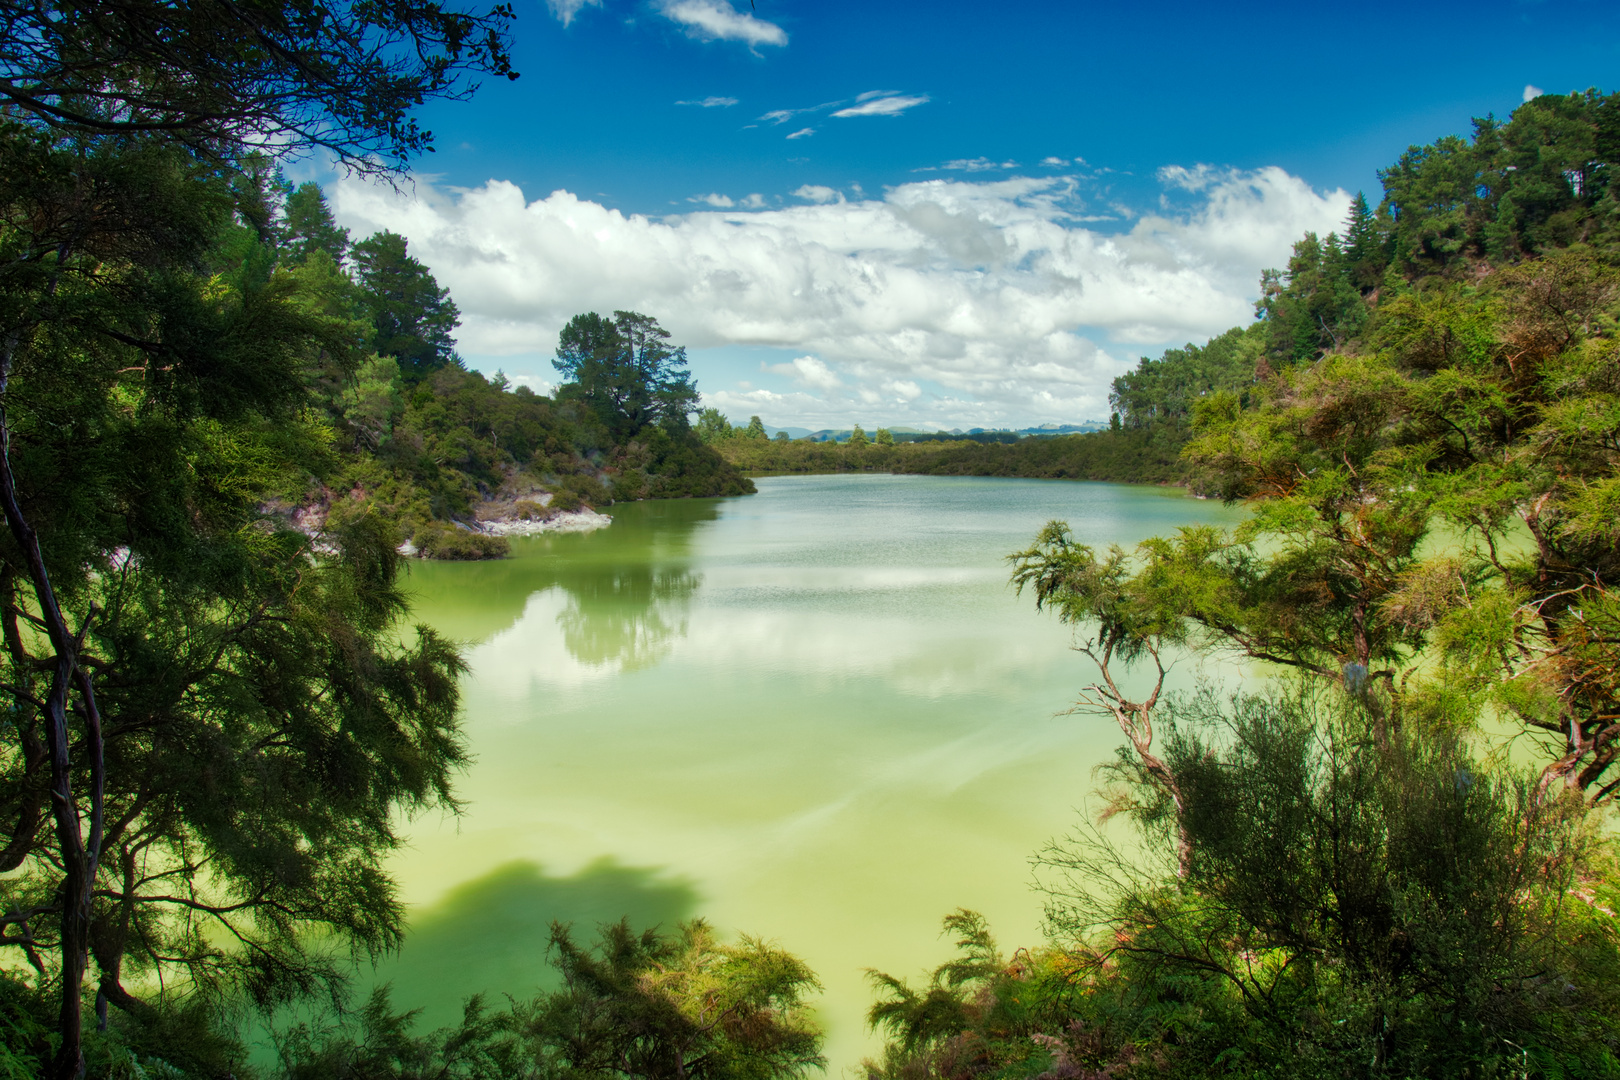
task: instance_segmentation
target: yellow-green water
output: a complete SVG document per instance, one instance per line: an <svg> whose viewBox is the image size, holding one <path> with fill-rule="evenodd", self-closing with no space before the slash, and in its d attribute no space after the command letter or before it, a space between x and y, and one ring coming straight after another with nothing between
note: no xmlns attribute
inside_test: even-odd
<svg viewBox="0 0 1620 1080"><path fill-rule="evenodd" d="M985 912L1004 945L1038 942L1042 898L1030 890L1029 856L1077 823L1094 784L1090 772L1120 740L1109 720L1062 715L1088 673L1066 629L1008 588L1005 558L1050 518L1066 518L1085 542L1126 544L1191 523L1235 523L1238 512L1163 489L1085 483L964 478L844 476L761 478L756 497L617 505L605 531L515 540L512 559L488 564L414 564L415 617L468 644L464 723L477 761L460 779L461 817L417 819L393 866L414 915L406 949L379 969L401 1006L424 1007L424 1024L449 1023L470 992L529 994L546 982L545 942L553 918L587 929L627 914L637 926L703 915L723 931L769 936L808 960L826 985L820 1004L833 1076L843 1076L876 1046L861 1020L870 1000L865 968L910 975L945 958L938 919L960 905Z"/></svg>

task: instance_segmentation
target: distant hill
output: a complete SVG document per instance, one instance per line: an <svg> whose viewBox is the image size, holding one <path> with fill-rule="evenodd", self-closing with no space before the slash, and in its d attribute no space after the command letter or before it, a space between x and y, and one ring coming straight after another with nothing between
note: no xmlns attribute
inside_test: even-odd
<svg viewBox="0 0 1620 1080"><path fill-rule="evenodd" d="M1008 442L1022 438L1094 432L1108 429L1108 424L1102 421L1088 420L1077 424L1047 424L1019 429L974 427L967 429L956 428L945 431L927 431L909 427L894 427L888 428L897 442L969 440ZM845 442L852 436L852 429L823 429L814 432L789 428L789 438L806 438L820 442ZM869 439L875 431L874 429L866 429ZM775 429L768 428L774 436Z"/></svg>

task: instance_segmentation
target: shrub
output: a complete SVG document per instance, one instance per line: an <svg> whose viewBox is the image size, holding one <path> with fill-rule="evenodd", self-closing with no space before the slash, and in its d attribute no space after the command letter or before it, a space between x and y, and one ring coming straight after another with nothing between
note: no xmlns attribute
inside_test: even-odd
<svg viewBox="0 0 1620 1080"><path fill-rule="evenodd" d="M433 522L418 528L412 542L424 558L453 561L464 561L503 558L511 552L507 538L476 533L454 526Z"/></svg>

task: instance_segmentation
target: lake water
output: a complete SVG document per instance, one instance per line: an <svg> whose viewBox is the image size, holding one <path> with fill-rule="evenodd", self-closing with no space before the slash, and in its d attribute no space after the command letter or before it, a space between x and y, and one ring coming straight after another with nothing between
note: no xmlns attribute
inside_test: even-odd
<svg viewBox="0 0 1620 1080"><path fill-rule="evenodd" d="M1110 719L1063 713L1088 675L1087 661L1070 650L1071 632L1007 586L1006 553L1025 546L1047 519L1066 519L1086 543L1125 545L1193 523L1234 524L1240 513L1166 489L1055 481L870 475L760 479L755 497L615 505L613 526L595 533L515 539L512 558L492 563L412 565L415 617L468 644L464 723L477 761L459 780L463 816L418 818L393 866L414 915L406 949L379 970L401 1006L424 1007L424 1024L450 1023L470 992L529 994L546 982L545 945L553 918L585 930L627 914L637 926L703 915L723 931L772 937L810 962L826 986L818 1007L828 1030L829 1076L843 1076L877 1045L864 1026L868 967L911 976L948 955L938 920L960 905L986 913L1004 946L1038 943L1042 898L1030 890L1029 856L1085 813L1096 765L1122 740Z"/></svg>

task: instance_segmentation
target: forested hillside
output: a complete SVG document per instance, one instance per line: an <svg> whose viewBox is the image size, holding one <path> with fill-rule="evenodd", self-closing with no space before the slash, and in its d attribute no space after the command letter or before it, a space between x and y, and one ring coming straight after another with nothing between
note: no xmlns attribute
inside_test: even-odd
<svg viewBox="0 0 1620 1080"><path fill-rule="evenodd" d="M1410 150L1380 175L1385 195L1375 211L1359 193L1341 233L1303 237L1285 267L1262 274L1256 322L1149 359L1113 381L1110 398L1118 424L1110 431L996 445L938 444L846 453L847 444L779 445L748 437L747 429L712 426L704 435L733 463L749 473L869 471L963 475L1048 477L1207 486L1207 472L1194 460L1179 457L1191 437L1193 407L1200 398L1224 390L1248 400L1256 387L1287 366L1358 346L1382 301L1530 258L1571 247L1611 261L1620 242L1610 163L1620 156L1620 110L1609 95L1541 96L1517 109L1509 120L1476 119L1472 138L1450 137Z"/></svg>
<svg viewBox="0 0 1620 1080"><path fill-rule="evenodd" d="M293 190L262 162L253 162L235 187L235 220L214 257L247 288L281 288L324 322L331 339L312 356L304 376L316 408L310 419L325 428L326 452L307 456L303 488L289 478L284 513L312 531L376 514L426 556L476 559L505 553L507 540L478 531L486 518L505 523L636 499L746 493L752 484L692 436L687 416L695 392L685 371L685 357L653 319L632 312L578 317L562 337L565 381L555 399L467 370L454 351L452 335L460 317L453 300L396 234L383 232L354 243L334 221L319 187L310 183ZM577 340L580 325L595 327L594 338Z"/></svg>
<svg viewBox="0 0 1620 1080"><path fill-rule="evenodd" d="M1505 122L1475 121L1473 136L1412 148L1385 172L1378 209L1358 198L1343 236L1303 237L1285 271L1266 274L1255 326L1143 365L1114 388L1125 424L1176 432L1188 467L1251 514L1239 529L1189 528L1127 550L1093 550L1057 521L1012 556L1014 584L1078 630L1082 711L1117 721L1125 741L1103 778L1101 819L1118 815L1135 827L1134 844L1084 829L1049 846L1036 860L1051 934L1047 947L1006 957L974 913L948 918L963 953L921 986L880 974L871 1018L891 1039L872 1076L1607 1077L1619 1075L1620 868L1610 828L1620 776L1620 317L1620 102L1596 93L1535 98ZM1181 651L1242 658L1272 681L1245 693L1168 694L1165 673Z"/></svg>

